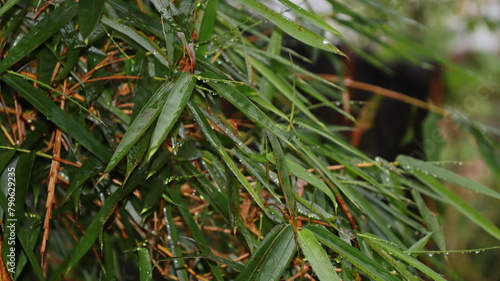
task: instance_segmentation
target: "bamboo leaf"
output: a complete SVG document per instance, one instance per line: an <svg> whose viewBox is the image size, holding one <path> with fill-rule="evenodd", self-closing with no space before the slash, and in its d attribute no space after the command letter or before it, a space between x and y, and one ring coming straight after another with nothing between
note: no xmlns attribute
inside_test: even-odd
<svg viewBox="0 0 500 281"><path fill-rule="evenodd" d="M59 127L63 131L68 134L96 156L102 160L107 161L111 158L111 154L103 144L97 140L88 129L84 127L60 108L48 98L46 96L44 92L35 88L21 78L10 74L6 74L2 78L8 85L14 89L21 95L47 118Z"/></svg>
<svg viewBox="0 0 500 281"><path fill-rule="evenodd" d="M137 248L136 251L138 255L139 263L139 267L140 281L148 281L152 280L152 270L153 270L151 261L150 254L147 248L143 248L141 247L142 248Z"/></svg>
<svg viewBox="0 0 500 281"><path fill-rule="evenodd" d="M187 72L183 72L173 86L164 104L161 112L158 118L157 123L152 136L147 156L148 161L158 149L170 131L176 123L187 102L190 98L197 80Z"/></svg>
<svg viewBox="0 0 500 281"><path fill-rule="evenodd" d="M289 215L295 218L297 210L296 202L293 196L293 192L289 177L290 173L287 164L286 157L280 143L276 137L272 134L268 132L267 135L270 141L273 152L275 162L277 167L277 171L279 183L285 197L285 201L288 209Z"/></svg>
<svg viewBox="0 0 500 281"><path fill-rule="evenodd" d="M324 30L340 36L344 38L345 38L341 33L332 27L318 16L314 14L309 11L304 9L292 2L288 0L277 0L289 8L312 24Z"/></svg>
<svg viewBox="0 0 500 281"><path fill-rule="evenodd" d="M109 217L115 209L118 202L126 196L140 184L143 182L147 175L147 168L142 169L140 168L133 172L133 173L129 179L122 188L117 189L114 193L107 197L103 205L95 216L83 235L78 241L67 257L66 256L61 265L57 268L56 272L51 275L48 280L51 281L58 281L63 279L63 278L77 263L88 251L92 246L101 233L104 225Z"/></svg>
<svg viewBox="0 0 500 281"><path fill-rule="evenodd" d="M500 229L486 217L478 212L471 206L456 194L450 190L437 180L423 172L417 171L411 172L420 180L435 191L440 194L443 200L448 203L452 205L459 211L470 219L474 223L481 227L487 232L497 239L500 239Z"/></svg>
<svg viewBox="0 0 500 281"><path fill-rule="evenodd" d="M126 132L111 158L106 168L104 173L107 173L117 165L121 159L126 156L129 151L145 133L150 126L154 123L161 111L162 107L174 85L171 81L166 81L158 88L136 118L134 120Z"/></svg>
<svg viewBox="0 0 500 281"><path fill-rule="evenodd" d="M416 171L425 174L432 175L432 177L438 178L463 187L473 191L479 193L498 199L500 199L500 193L486 186L440 167L427 163L423 161L406 156L401 155L397 157L396 161L400 163L405 169L411 173L413 173Z"/></svg>
<svg viewBox="0 0 500 281"><path fill-rule="evenodd" d="M92 32L94 28L99 21L103 12L106 1L98 0L88 0L84 1L78 1L78 19L81 33L86 43L88 43L88 38Z"/></svg>
<svg viewBox="0 0 500 281"><path fill-rule="evenodd" d="M255 202L264 212L268 212L267 211L262 200L255 190L250 184L233 160L224 148L220 140L215 133L208 123L208 121L204 118L203 114L197 105L194 102L190 101L186 104L191 114L195 119L200 127L201 130L207 139L217 151L231 171L235 175L238 180L249 193L255 201Z"/></svg>
<svg viewBox="0 0 500 281"><path fill-rule="evenodd" d="M104 24L115 30L127 38L129 38L149 52L160 62L166 66L170 66L164 55L162 51L158 49L158 47L153 44L130 27L116 22L111 20L104 16L101 20Z"/></svg>
<svg viewBox="0 0 500 281"><path fill-rule="evenodd" d="M283 30L283 31L297 39L305 43L322 50L333 52L337 54L344 55L342 52L325 38L313 32L307 28L296 23L284 17L278 13L269 8L255 0L236 0L245 6L253 10Z"/></svg>
<svg viewBox="0 0 500 281"><path fill-rule="evenodd" d="M345 242L337 236L322 227L314 225L308 225L304 228L311 231L323 244L339 254L366 274L375 280L382 281L396 281L399 280L386 269L350 245Z"/></svg>
<svg viewBox="0 0 500 281"><path fill-rule="evenodd" d="M308 261L319 278L319 280L326 281L340 281L341 279L337 274L326 252L322 247L312 232L307 229L303 229L298 232L298 240L300 247Z"/></svg>
<svg viewBox="0 0 500 281"><path fill-rule="evenodd" d="M11 49L6 57L0 63L0 73L5 71L17 62L31 53L36 48L42 44L57 32L63 26L75 16L77 11L77 7L76 3L68 1L60 6L47 15L37 24Z"/></svg>
<svg viewBox="0 0 500 281"><path fill-rule="evenodd" d="M245 266L238 277L237 276L236 281L247 280L251 280L268 281L279 280L292 258L296 251L294 240L294 234L290 225L277 225L266 236Z"/></svg>
<svg viewBox="0 0 500 281"><path fill-rule="evenodd" d="M358 236L370 239L370 242L375 244L385 250L393 256L402 260L406 262L410 265L421 271L421 272L437 281L447 281L443 277L427 266L413 257L407 254L387 241L382 240L372 234L362 233L364 234L358 234Z"/></svg>

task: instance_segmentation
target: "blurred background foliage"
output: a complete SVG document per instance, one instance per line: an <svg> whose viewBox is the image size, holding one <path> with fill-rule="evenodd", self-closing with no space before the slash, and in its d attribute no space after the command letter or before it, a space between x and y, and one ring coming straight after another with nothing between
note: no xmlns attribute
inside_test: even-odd
<svg viewBox="0 0 500 281"><path fill-rule="evenodd" d="M296 1L305 11L286 1L101 0L59 1L7 0L0 9L1 116L0 159L2 189L3 259L8 261L8 170L16 167L16 273L10 276L15 280L339 280L497 280L500 276L498 193L500 169L498 93L500 86L499 45L500 5L495 0L391 1ZM352 112L345 108L343 71L335 73L337 81L322 79L307 61L319 58L341 70L344 58L336 46L381 68L394 60L425 68L442 67L445 91L444 103L420 105L429 110L421 146L431 164L405 156L395 159L371 159L350 144L345 136L355 125L325 124L315 116L310 97L350 120L357 118L366 102L352 100ZM307 55L293 51L293 40L308 48Z"/></svg>

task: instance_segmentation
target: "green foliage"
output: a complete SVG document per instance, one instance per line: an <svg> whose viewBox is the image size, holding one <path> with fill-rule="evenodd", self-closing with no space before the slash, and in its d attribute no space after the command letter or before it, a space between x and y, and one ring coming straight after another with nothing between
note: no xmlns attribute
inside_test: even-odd
<svg viewBox="0 0 500 281"><path fill-rule="evenodd" d="M448 251L438 210L429 208L425 201L433 200L451 205L496 240L500 239L498 226L442 182L453 184L498 200L499 192L432 163L401 155L392 164L382 159L371 159L343 139L340 126L328 126L311 112L314 107L305 93L354 121L355 117L341 108L343 83L335 84L298 66L303 58L281 43L290 36L331 56L345 55L326 38L334 38L350 46L378 66L380 62L355 46L338 31L347 29L395 54L417 61L417 54L428 54L443 62L438 55L391 29L391 25L419 26L415 22L375 1L361 1L357 3L391 20L383 23L338 1L327 1L339 13L332 16L333 27L322 18L288 1L280 0L298 19L293 21L258 1L236 1L243 6L226 1L160 0L55 1L51 2L9 0L0 10L1 60L0 64L1 92L0 183L0 214L3 224L2 258L9 262L10 245L15 248L15 270L8 264L13 280L287 280L311 275L320 280L443 280L454 273L443 269ZM436 111L451 117L477 140L481 153L493 171L498 171L498 146L492 140L499 130L482 130L479 122L466 122L459 113L441 109ZM377 37L379 28L390 38L390 43ZM15 220L15 228L6 227Z"/></svg>

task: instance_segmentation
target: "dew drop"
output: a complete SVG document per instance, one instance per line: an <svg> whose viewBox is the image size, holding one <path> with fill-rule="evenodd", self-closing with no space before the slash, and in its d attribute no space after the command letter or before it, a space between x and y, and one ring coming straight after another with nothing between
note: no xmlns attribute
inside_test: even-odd
<svg viewBox="0 0 500 281"><path fill-rule="evenodd" d="M474 251L475 255L476 254L480 253L480 251Z"/></svg>
<svg viewBox="0 0 500 281"><path fill-rule="evenodd" d="M433 257L434 254L432 253L428 253L429 258L430 257Z"/></svg>

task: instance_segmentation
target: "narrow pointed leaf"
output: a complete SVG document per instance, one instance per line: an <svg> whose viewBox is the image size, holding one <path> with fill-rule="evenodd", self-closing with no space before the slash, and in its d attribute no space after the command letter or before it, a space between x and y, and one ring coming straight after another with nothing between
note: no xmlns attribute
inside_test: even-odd
<svg viewBox="0 0 500 281"><path fill-rule="evenodd" d="M6 74L1 78L21 95L47 118L59 127L63 131L68 134L96 156L102 160L107 161L111 158L111 154L103 144L96 139L90 131L79 123L72 117L49 99L46 95L44 91L35 88L21 78L10 74Z"/></svg>
<svg viewBox="0 0 500 281"><path fill-rule="evenodd" d="M154 123L161 111L163 105L174 84L169 81L165 81L156 91L130 126L121 140L106 168L104 173L107 173L116 166L121 159L126 156L129 151L145 133L150 126Z"/></svg>
<svg viewBox="0 0 500 281"><path fill-rule="evenodd" d="M361 237L365 237L370 240L370 242L375 244L379 246L384 249L393 256L402 260L419 270L423 273L430 277L434 280L439 281L447 281L443 277L427 266L412 256L407 254L398 248L393 245L388 241L384 241L377 237L372 234L360 234Z"/></svg>
<svg viewBox="0 0 500 281"><path fill-rule="evenodd" d="M177 121L186 104L190 98L197 80L187 72L183 72L180 77L176 81L165 102L162 111L159 116L151 140L147 158L150 159L157 150Z"/></svg>
<svg viewBox="0 0 500 281"><path fill-rule="evenodd" d="M101 17L106 1L100 0L84 0L78 2L78 19L81 33L85 41L89 37L97 23L98 23Z"/></svg>
<svg viewBox="0 0 500 281"><path fill-rule="evenodd" d="M452 205L459 211L470 219L474 223L479 226L487 232L497 239L500 239L500 229L496 225L466 202L455 193L449 189L440 182L434 178L419 171L413 171L413 174L420 180L435 191L441 195L443 200L448 203Z"/></svg>
<svg viewBox="0 0 500 281"><path fill-rule="evenodd" d="M276 164L279 183L285 197L285 201L288 209L289 215L295 217L296 215L297 209L295 200L293 196L291 183L289 178L290 174L287 164L286 157L282 148L276 136L268 132L267 134L270 141L273 152L274 158Z"/></svg>
<svg viewBox="0 0 500 281"><path fill-rule="evenodd" d="M301 249L308 261L311 265L313 270L321 281L340 281L341 279L337 274L331 262L331 260L328 256L326 252L321 245L312 232L307 229L303 229L298 232L298 241Z"/></svg>
<svg viewBox="0 0 500 281"><path fill-rule="evenodd" d="M201 130L207 139L217 151L231 171L235 175L238 180L249 193L255 201L255 202L264 212L268 212L267 211L262 200L255 190L250 184L231 157L226 151L221 142L211 127L198 106L194 102L190 101L187 104L188 109L197 122Z"/></svg>
<svg viewBox="0 0 500 281"><path fill-rule="evenodd" d="M318 16L309 11L304 9L292 2L288 0L277 0L280 2L284 5L292 10L298 15L299 15L315 26L332 33L344 37L341 33L332 27Z"/></svg>
<svg viewBox="0 0 500 281"><path fill-rule="evenodd" d="M26 34L9 52L7 56L0 63L0 73L5 71L17 62L31 53L36 48L42 44L52 36L59 31L59 29L69 21L76 15L77 9L76 3L68 1L57 8L48 14Z"/></svg>
<svg viewBox="0 0 500 281"><path fill-rule="evenodd" d="M328 51L344 55L341 51L326 39L305 27L298 24L284 17L278 13L266 6L255 0L236 0L245 6L253 10L283 30L283 31L297 39L307 44L322 50Z"/></svg>
<svg viewBox="0 0 500 281"><path fill-rule="evenodd" d="M445 169L423 161L406 156L401 155L396 158L397 163L398 162L406 169L410 172L416 171L431 175L435 177L449 182L463 187L470 190L498 199L500 199L500 193L486 186Z"/></svg>
<svg viewBox="0 0 500 281"><path fill-rule="evenodd" d="M296 251L293 231L291 225L277 225L271 232L267 234L265 238L259 246L236 279L236 281L248 281L252 280L267 281L279 280L292 258Z"/></svg>
<svg viewBox="0 0 500 281"><path fill-rule="evenodd" d="M89 250L102 232L104 225L115 209L120 200L121 200L136 188L140 184L143 182L147 175L147 169L137 169L131 176L124 186L118 189L112 194L106 198L106 200L82 236L71 251L68 256L66 256L61 264L53 274L49 277L48 281L57 281L62 280L65 275L78 263Z"/></svg>
<svg viewBox="0 0 500 281"><path fill-rule="evenodd" d="M152 270L153 270L151 261L150 254L147 248L138 248L136 249L138 256L139 264L139 269L140 281L148 281L152 280Z"/></svg>
<svg viewBox="0 0 500 281"><path fill-rule="evenodd" d="M326 229L322 227L314 225L308 225L304 228L311 231L318 239L322 243L329 248L336 252L370 277L378 281L396 281L399 280L385 268L380 265L355 248L343 241L343 240Z"/></svg>
<svg viewBox="0 0 500 281"><path fill-rule="evenodd" d="M154 57L158 59L158 61L167 66L169 65L162 51L158 47L153 44L130 27L116 22L104 16L101 20L105 25L110 27L127 38L129 38L151 53Z"/></svg>

